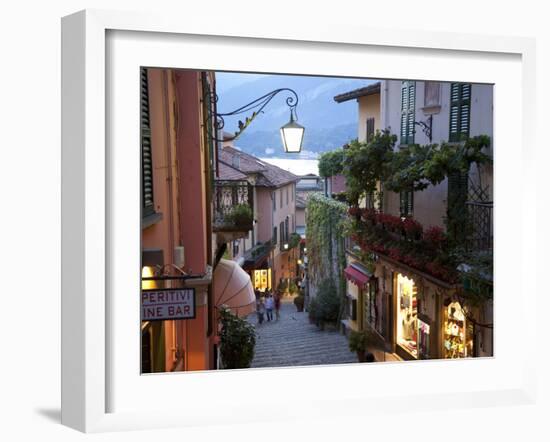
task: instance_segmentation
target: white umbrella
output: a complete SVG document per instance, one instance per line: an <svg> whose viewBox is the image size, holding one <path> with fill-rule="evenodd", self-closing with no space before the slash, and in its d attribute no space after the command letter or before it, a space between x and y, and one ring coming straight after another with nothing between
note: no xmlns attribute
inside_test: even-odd
<svg viewBox="0 0 550 442"><path fill-rule="evenodd" d="M233 313L240 317L248 315L256 310L256 302L255 295L250 276L234 261L221 259L216 267L213 277L215 306L225 305L230 308Z"/></svg>

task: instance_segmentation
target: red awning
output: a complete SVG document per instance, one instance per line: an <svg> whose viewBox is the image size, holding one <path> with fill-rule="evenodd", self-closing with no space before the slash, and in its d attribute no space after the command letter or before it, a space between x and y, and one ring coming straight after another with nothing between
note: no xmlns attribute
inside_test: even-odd
<svg viewBox="0 0 550 442"><path fill-rule="evenodd" d="M351 266L348 266L344 271L346 278L356 285L360 287L364 287L369 280L369 276L368 275L363 273L355 268Z"/></svg>

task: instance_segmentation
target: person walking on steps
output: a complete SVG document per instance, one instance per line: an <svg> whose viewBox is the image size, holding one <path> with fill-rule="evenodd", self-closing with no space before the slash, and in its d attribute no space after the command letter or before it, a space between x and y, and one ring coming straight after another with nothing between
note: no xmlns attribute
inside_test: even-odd
<svg viewBox="0 0 550 442"><path fill-rule="evenodd" d="M268 292L266 296L265 307L266 311L267 321L269 321L273 320L273 316L274 302L273 296Z"/></svg>
<svg viewBox="0 0 550 442"><path fill-rule="evenodd" d="M258 319L258 324L262 324L264 320L265 308L263 297L258 294L256 302L256 308Z"/></svg>

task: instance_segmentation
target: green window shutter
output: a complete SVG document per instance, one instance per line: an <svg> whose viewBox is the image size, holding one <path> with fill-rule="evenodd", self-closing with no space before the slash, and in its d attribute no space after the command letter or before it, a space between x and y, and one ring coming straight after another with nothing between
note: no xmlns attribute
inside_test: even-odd
<svg viewBox="0 0 550 442"><path fill-rule="evenodd" d="M414 193L411 189L411 191L400 191L400 216L403 217L413 216L413 203Z"/></svg>
<svg viewBox="0 0 550 442"><path fill-rule="evenodd" d="M449 141L459 141L469 136L470 126L471 93L471 84L461 83L451 83L450 114Z"/></svg>
<svg viewBox="0 0 550 442"><path fill-rule="evenodd" d="M401 123L400 132L401 144L414 144L414 136L415 130L414 126L415 116L415 81L403 81L401 88Z"/></svg>
<svg viewBox="0 0 550 442"><path fill-rule="evenodd" d="M142 200L142 216L147 216L155 213L153 194L153 175L152 152L150 118L147 69L142 68L140 74L140 116L141 138L141 172Z"/></svg>
<svg viewBox="0 0 550 442"><path fill-rule="evenodd" d="M412 190L408 192L407 199L407 215L409 216L413 216L413 209L414 197L414 193Z"/></svg>
<svg viewBox="0 0 550 442"><path fill-rule="evenodd" d="M467 210L468 188L469 176L468 172L454 172L449 174L448 179L447 214L447 227L448 233L453 240L461 244L466 240L467 224Z"/></svg>

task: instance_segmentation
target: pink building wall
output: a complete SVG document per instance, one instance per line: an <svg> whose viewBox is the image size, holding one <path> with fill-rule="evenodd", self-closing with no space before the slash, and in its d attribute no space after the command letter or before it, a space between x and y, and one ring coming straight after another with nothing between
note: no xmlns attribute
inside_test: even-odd
<svg viewBox="0 0 550 442"><path fill-rule="evenodd" d="M165 264L173 262L173 251L178 242L179 232L179 227L177 223L177 215L173 209L173 199L177 194L177 190L174 185L175 167L175 148L173 127L171 123L171 114L164 104L169 94L170 76L165 70L157 69L148 69L149 106L152 143L153 189L155 212L162 214L162 218L142 231L142 249L162 249ZM166 370L171 370L175 362L175 353L176 343L169 339L164 338L164 358ZM173 331L176 326L175 321L163 321L164 335L169 337L173 336Z"/></svg>
<svg viewBox="0 0 550 442"><path fill-rule="evenodd" d="M156 211L162 214L162 218L142 231L142 249L163 249L164 264L174 264L175 246L185 246L185 272L196 274L205 273L209 257L208 250L210 230L207 226L206 171L206 151L202 125L201 82L200 72L156 69L148 69L149 99L152 138L153 188ZM185 355L184 363L180 363L176 369L201 370L213 368L213 336L207 337L208 321L214 321L214 314L209 319L208 298L209 282L196 287L196 317L190 320L162 321L166 361L166 372L174 368L176 349ZM181 118L175 115L176 108Z"/></svg>
<svg viewBox="0 0 550 442"><path fill-rule="evenodd" d="M203 156L201 141L201 125L199 107L200 102L199 87L199 72L193 71L175 70L176 93L179 106L179 114L177 130L177 157L179 169L179 203L181 212L180 223L180 231L182 243L185 247L186 262L185 266L189 273L204 273L206 269L206 215L205 198L201 197L205 195L205 188Z"/></svg>
<svg viewBox="0 0 550 442"><path fill-rule="evenodd" d="M296 220L295 219L295 183L291 183L274 191L276 205L273 214L273 226L277 226L277 244L274 250L273 259L273 277L274 287L277 287L280 278L289 278L295 270L295 263L293 251L281 251L280 238L280 223L285 221L286 217L289 216L289 235L295 231ZM289 195L287 204L287 191ZM281 202L281 194L282 196L282 205Z"/></svg>

